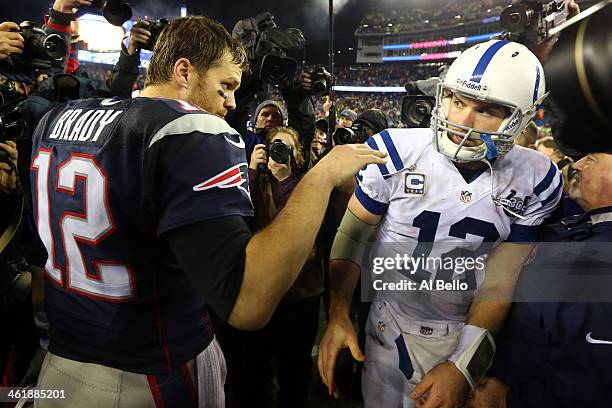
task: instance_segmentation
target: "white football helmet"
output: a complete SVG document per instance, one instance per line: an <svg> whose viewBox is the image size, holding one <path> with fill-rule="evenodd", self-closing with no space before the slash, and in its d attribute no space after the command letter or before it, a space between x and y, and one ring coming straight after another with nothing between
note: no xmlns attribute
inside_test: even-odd
<svg viewBox="0 0 612 408"><path fill-rule="evenodd" d="M492 40L472 47L463 52L451 65L443 81L438 84L436 100L436 105L432 112L431 127L434 132L433 143L437 150L457 162L466 162L488 160L506 153L513 147L515 138L522 132L535 115L538 105L546 98L544 72L536 56L522 44L501 40ZM451 97L454 92L482 101L502 105L510 113L495 132L471 128L447 120ZM463 146L465 139L480 139L485 143L472 147ZM459 146L449 138L448 133L457 135L463 139ZM473 133L478 133L481 137L474 137Z"/></svg>

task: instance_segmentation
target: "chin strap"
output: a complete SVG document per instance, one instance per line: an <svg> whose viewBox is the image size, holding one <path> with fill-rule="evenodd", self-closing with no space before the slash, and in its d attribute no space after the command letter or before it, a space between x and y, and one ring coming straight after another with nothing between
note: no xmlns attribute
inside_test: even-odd
<svg viewBox="0 0 612 408"><path fill-rule="evenodd" d="M486 146L487 150L487 152L486 157L487 161L497 157L498 154L497 149L491 138L492 137L488 134L484 134L484 133L479 136Z"/></svg>

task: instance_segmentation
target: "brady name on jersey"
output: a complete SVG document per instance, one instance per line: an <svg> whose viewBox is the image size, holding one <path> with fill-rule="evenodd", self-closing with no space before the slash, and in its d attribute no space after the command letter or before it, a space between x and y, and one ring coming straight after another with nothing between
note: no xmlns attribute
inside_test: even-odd
<svg viewBox="0 0 612 408"><path fill-rule="evenodd" d="M206 303L217 304L216 300L204 298L178 263L167 244L157 238L166 232L194 222L231 215L252 216L253 210L248 189L244 144L238 133L223 120L183 101L160 98L136 98L127 100L95 99L72 101L53 110L39 123L34 140L31 179L36 192L34 201L38 233L50 256L45 267L47 314L52 327L50 351L67 359L103 364L128 371L142 373L168 373L191 359L211 342L214 333L208 318ZM229 305L220 306L221 314L230 314Z"/></svg>

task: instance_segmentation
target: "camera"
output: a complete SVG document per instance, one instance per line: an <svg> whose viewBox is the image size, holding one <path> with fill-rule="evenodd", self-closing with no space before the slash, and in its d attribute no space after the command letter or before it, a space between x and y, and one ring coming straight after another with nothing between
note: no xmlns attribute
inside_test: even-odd
<svg viewBox="0 0 612 408"><path fill-rule="evenodd" d="M20 33L24 39L24 44L23 53L19 55L13 55L9 57L10 62L16 67L44 70L48 70L54 67L61 67L64 60L68 53L68 45L64 39L59 34L51 34L47 35L42 28L36 26L33 22L25 21L20 24Z"/></svg>
<svg viewBox="0 0 612 408"><path fill-rule="evenodd" d="M293 80L298 66L297 61L278 55L269 54L263 57L260 68L260 79L265 82L282 87L288 87Z"/></svg>
<svg viewBox="0 0 612 408"><path fill-rule="evenodd" d="M21 107L18 107L6 113L0 113L0 142L13 141L21 138L24 134L27 126L23 114Z"/></svg>
<svg viewBox="0 0 612 408"><path fill-rule="evenodd" d="M28 295L31 291L31 285L32 277L30 272L28 272L29 266L25 257L16 251L12 250L8 250L0 254L0 297L5 297L9 296L14 299L20 301L25 301Z"/></svg>
<svg viewBox="0 0 612 408"><path fill-rule="evenodd" d="M433 77L423 80L412 81L406 84L405 88L409 95L403 97L402 101L401 118L402 122L409 128L425 128L429 127L429 122L433 108L435 107L436 99L431 93L435 94L435 89L440 80L438 77Z"/></svg>
<svg viewBox="0 0 612 408"><path fill-rule="evenodd" d="M359 122L355 122L350 128L337 128L333 135L333 140L336 145L351 144L355 144L364 143L368 138L367 128L364 124Z"/></svg>
<svg viewBox="0 0 612 408"><path fill-rule="evenodd" d="M425 128L429 127L429 121L431 117L431 113L435 105L435 97L424 95L408 95L403 97L402 101L401 118L402 122L409 128L416 128L418 127Z"/></svg>
<svg viewBox="0 0 612 408"><path fill-rule="evenodd" d="M121 26L132 17L132 9L129 3L121 0L93 0L91 7L94 8L101 9L104 17L110 24L117 26Z"/></svg>
<svg viewBox="0 0 612 408"><path fill-rule="evenodd" d="M292 148L286 144L280 139L275 139L267 148L266 150L270 158L271 159L280 164L287 164L290 160L292 153Z"/></svg>
<svg viewBox="0 0 612 408"><path fill-rule="evenodd" d="M509 6L500 14L500 24L505 31L504 35L507 39L525 44L539 43L549 38L549 31L554 28L559 26L566 20L567 16L566 0L538 0L536 1L523 1Z"/></svg>
<svg viewBox="0 0 612 408"><path fill-rule="evenodd" d="M152 51L158 38L165 26L169 23L168 19L164 18L160 18L154 21L149 21L149 26L145 28L151 33L148 43L144 45L140 48L147 50Z"/></svg>
<svg viewBox="0 0 612 408"><path fill-rule="evenodd" d="M237 22L232 31L232 36L237 39L243 44L259 78L263 82L283 88L287 88L291 86L299 67L303 64L305 39L302 31L296 28L281 29L277 26L271 13L265 12L254 17L241 20Z"/></svg>
<svg viewBox="0 0 612 408"><path fill-rule="evenodd" d="M312 95L316 96L320 96L329 95L332 85L333 80L333 76L322 66L318 66L315 70L310 73L310 78L312 82L312 86L311 91Z"/></svg>

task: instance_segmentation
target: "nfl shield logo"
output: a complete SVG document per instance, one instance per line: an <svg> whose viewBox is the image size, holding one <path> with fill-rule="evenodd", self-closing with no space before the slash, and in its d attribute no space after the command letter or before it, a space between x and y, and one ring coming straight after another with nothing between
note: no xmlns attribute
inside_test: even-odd
<svg viewBox="0 0 612 408"><path fill-rule="evenodd" d="M460 201L464 203L468 203L471 201L472 193L468 191L462 191L460 197Z"/></svg>
<svg viewBox="0 0 612 408"><path fill-rule="evenodd" d="M425 336L429 336L433 334L433 329L429 327L423 326L421 326L420 329L420 334Z"/></svg>

